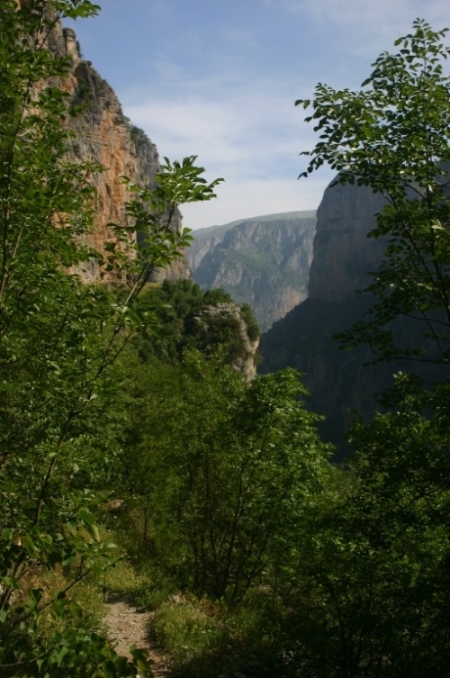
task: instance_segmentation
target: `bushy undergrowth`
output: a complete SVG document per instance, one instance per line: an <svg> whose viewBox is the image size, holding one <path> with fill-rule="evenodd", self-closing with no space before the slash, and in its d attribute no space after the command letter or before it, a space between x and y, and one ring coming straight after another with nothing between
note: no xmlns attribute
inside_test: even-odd
<svg viewBox="0 0 450 678"><path fill-rule="evenodd" d="M227 628L221 621L219 610L211 603L205 599L199 600L190 596L174 595L161 605L155 613L152 623L152 631L156 639L163 646L168 649L178 665L186 663L205 654L218 651L222 648L227 639Z"/></svg>
<svg viewBox="0 0 450 678"><path fill-rule="evenodd" d="M150 630L157 642L169 652L173 658L175 675L184 678L210 678L215 675L230 678L238 675L256 678L288 677L293 675L289 653L284 653L280 641L280 612L263 592L255 591L253 596L233 610L205 598L199 599L191 595L182 594L172 595L156 610Z"/></svg>

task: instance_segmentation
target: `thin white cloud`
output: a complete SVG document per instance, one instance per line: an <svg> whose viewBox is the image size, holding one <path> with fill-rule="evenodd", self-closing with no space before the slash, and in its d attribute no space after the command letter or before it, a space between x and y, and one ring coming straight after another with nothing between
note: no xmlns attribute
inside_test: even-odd
<svg viewBox="0 0 450 678"><path fill-rule="evenodd" d="M302 123L302 112L294 107L294 102L290 92L291 85L261 81L248 86L222 92L223 97L215 101L215 91L203 97L189 95L177 97L173 94L162 97L139 95L135 92L133 96L134 103L125 107L126 114L156 141L160 153L174 159L193 154L198 155L198 163L207 168L206 177L209 181L219 176L225 178L225 183L218 188L218 199L208 203L182 207L186 225L191 228L199 228L260 214L316 208L320 201L326 179L323 175L305 182L296 182L304 161L298 157L300 151L311 146L313 141L313 131ZM143 103L135 104L137 98Z"/></svg>
<svg viewBox="0 0 450 678"><path fill-rule="evenodd" d="M395 39L410 32L414 18L422 18L429 22L434 30L439 30L450 25L450 20L448 0L429 0L425 3L421 0L378 0L374 3L362 2L358 0L264 0L265 4L296 14L302 13L319 26L337 29L336 40L349 52L358 55L367 55L374 59L381 51L390 50Z"/></svg>
<svg viewBox="0 0 450 678"><path fill-rule="evenodd" d="M294 179L299 170L298 153L311 145L313 135L312 130L302 124L303 113L294 107L294 89L290 82L281 87L279 83L260 81L255 83L226 89L222 86L220 96L208 86L201 88L195 93L179 91L175 93L135 92L130 100L124 106L126 114L156 141L161 154L171 157L195 154L200 156L201 163L225 176L239 179L264 177L270 171L276 176L286 171L291 172Z"/></svg>
<svg viewBox="0 0 450 678"><path fill-rule="evenodd" d="M275 6L293 12L306 12L322 23L333 23L339 25L368 25L378 32L380 26L388 26L395 30L405 24L409 17L422 17L430 21L438 21L445 25L449 24L448 0L429 0L425 3L421 0L379 0L375 3L363 3L359 0L265 0L266 4Z"/></svg>
<svg viewBox="0 0 450 678"><path fill-rule="evenodd" d="M208 52L206 65L192 73L173 54L173 50L163 48L155 66L158 77L152 79L152 86L144 85L121 95L126 114L152 138L161 154L176 160L191 154L198 155L198 162L207 169L206 178L224 177L227 183L220 187L218 200L209 203L183 207L186 226L198 228L265 213L317 208L331 175L325 170L306 181L296 182L296 177L305 167L305 159L298 157L299 152L313 147L317 140L312 128L303 122L304 112L294 107L294 100L299 97L311 97L316 81L328 82L333 86L357 87L370 71L370 63L381 51L391 49L395 38L410 31L413 19L422 15L438 30L448 21L448 0L427 0L425 8L422 0L382 0L369 4L356 0L261 0L277 10L296 13L295 20L315 35L321 69L318 73L313 50L310 62L294 65L287 63L282 75L256 72L250 60L235 61L231 51L218 48ZM247 28L235 27L222 30L221 37L235 43L251 44L252 38ZM195 31L189 40L194 44L197 39Z"/></svg>
<svg viewBox="0 0 450 678"><path fill-rule="evenodd" d="M236 45L244 45L247 49L251 46L255 44L254 35L250 29L242 27L238 28L228 29L221 30L221 35L229 42Z"/></svg>
<svg viewBox="0 0 450 678"><path fill-rule="evenodd" d="M302 111L295 108L292 83L273 82L262 79L249 84L225 87L223 83L193 89L188 81L183 87L163 94L155 92L136 91L125 106L125 113L156 142L160 154L176 160L191 154L198 155L198 163L206 168L208 181L220 176L227 182L218 189L219 198L211 203L182 208L187 226L198 228L258 214L316 208L319 203L324 186L324 176L306 186L295 181L305 162L299 156L300 151L312 147L314 136L312 129L304 124Z"/></svg>
<svg viewBox="0 0 450 678"><path fill-rule="evenodd" d="M236 184L227 183L217 189L218 198L209 202L182 206L183 222L185 226L194 229L223 224L236 220L267 214L292 211L316 209L322 197L324 188L324 177L312 177L302 181L290 180L275 180L269 176L265 179L259 180L245 180Z"/></svg>

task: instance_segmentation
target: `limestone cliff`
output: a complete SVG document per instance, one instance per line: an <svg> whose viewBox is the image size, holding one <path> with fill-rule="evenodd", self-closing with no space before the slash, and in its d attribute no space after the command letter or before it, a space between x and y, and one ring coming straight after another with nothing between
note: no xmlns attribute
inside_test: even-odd
<svg viewBox="0 0 450 678"><path fill-rule="evenodd" d="M355 290L362 289L368 284L369 278L368 272L377 268L384 250L384 242L366 237L376 224L376 214L383 208L385 201L381 194L374 194L370 188L353 185L332 184L326 190L317 212L317 223L313 249L313 259L310 271L308 293L310 299L326 301L340 301L354 296Z"/></svg>
<svg viewBox="0 0 450 678"><path fill-rule="evenodd" d="M222 287L240 304L249 303L260 326L264 331L307 296L308 275L312 256L312 245L316 220L314 212L295 212L254 218L217 228L203 229L199 236L194 232L195 244L187 253L193 270L193 279L205 289Z"/></svg>
<svg viewBox="0 0 450 678"><path fill-rule="evenodd" d="M194 240L187 252L188 259L193 272L198 269L205 257L218 245L222 242L226 231L217 233L212 226L212 229L207 228L192 232Z"/></svg>
<svg viewBox="0 0 450 678"><path fill-rule="evenodd" d="M275 324L261 339L262 371L266 372L291 366L305 373L305 381L311 393L309 400L310 407L327 417L323 432L330 439L339 444L351 417L349 413L352 408L367 417L373 411L375 394L389 383L394 368L390 365L365 368L363 364L374 357L365 346L349 353L341 351L332 337L336 333L347 329L364 313L371 300L355 293L366 286L369 278L368 271L376 270L384 249L384 242L366 236L375 224L375 215L385 203L380 194L375 194L368 188L338 184L327 188L317 213L317 223L309 281L308 298Z"/></svg>
<svg viewBox="0 0 450 678"><path fill-rule="evenodd" d="M126 223L124 204L131 198L128 189L120 180L121 174L129 177L133 183L151 188L156 174L160 168L157 149L142 131L133 126L123 113L120 102L110 86L96 71L90 62L82 59L74 31L57 23L49 39L49 47L58 54L70 56L72 60L71 70L61 86L70 95L70 107L81 106L81 113L67 118L68 124L74 135L71 152L75 159L100 163L105 170L92 177L96 189L95 220L95 229L90 238L90 242L103 255L105 243L115 239L110 223ZM155 274L160 278L168 276L173 279L189 277L190 271L186 259L180 258L168 272ZM110 280L112 275L100 270L96 263L91 263L84 273L86 280ZM173 226L180 227L181 216L178 211Z"/></svg>

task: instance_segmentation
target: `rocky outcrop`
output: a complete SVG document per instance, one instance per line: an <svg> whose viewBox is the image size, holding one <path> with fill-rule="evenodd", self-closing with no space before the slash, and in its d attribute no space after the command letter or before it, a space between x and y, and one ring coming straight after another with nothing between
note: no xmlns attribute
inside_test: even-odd
<svg viewBox="0 0 450 678"><path fill-rule="evenodd" d="M115 239L112 223L126 224L125 203L130 200L129 189L120 181L123 175L127 176L133 183L151 188L160 166L156 147L141 130L133 126L123 113L120 102L110 86L96 71L90 62L82 59L74 31L57 23L49 38L49 47L57 54L71 57L72 65L70 71L61 86L68 95L72 111L80 109L77 115L67 117L67 123L74 135L70 151L73 158L82 161L90 161L100 164L104 171L94 173L92 179L96 189L95 210L95 228L88 240L101 254L105 253L105 244ZM157 279L168 276L175 279L191 276L187 260L180 258L167 273L155 272ZM89 281L100 279L106 281L114 280L114 274L101 270L96 262L92 262L83 272L84 278ZM172 225L178 229L181 224L181 216L178 211Z"/></svg>
<svg viewBox="0 0 450 678"><path fill-rule="evenodd" d="M240 309L236 304L223 302L216 305L207 305L196 319L199 331L205 335L206 343L212 344L217 343L217 336L227 336L230 344L230 334L234 336L230 347L230 364L237 370L242 373L247 380L253 379L256 375L255 358L259 343L259 339L252 340L249 336L247 325L243 317Z"/></svg>
<svg viewBox="0 0 450 678"><path fill-rule="evenodd" d="M224 226L221 231L213 226L209 239L205 228L198 238L188 253L195 281L205 289L222 288L228 292L238 304L249 303L260 326L264 331L307 296L308 275L312 257L312 246L316 221L314 212L296 212L255 218L231 224L228 229Z"/></svg>

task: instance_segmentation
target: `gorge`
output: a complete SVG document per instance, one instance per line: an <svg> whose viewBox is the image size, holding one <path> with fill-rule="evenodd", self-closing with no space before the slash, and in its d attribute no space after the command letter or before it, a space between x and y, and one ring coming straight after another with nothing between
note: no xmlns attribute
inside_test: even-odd
<svg viewBox="0 0 450 678"><path fill-rule="evenodd" d="M99 10L88 0L4 0L0 12L0 402L0 675L12 678L152 678L395 678L449 677L450 513L450 381L429 384L409 367L412 356L444 374L450 363L450 259L448 174L441 160L450 161L450 86L438 63L449 55L440 33L418 19L396 55L381 54L369 94L318 86L313 115L338 119L325 129L310 163L319 167L348 121L350 166L338 138L334 164L340 181L328 187L317 212L269 215L214 228L191 254L212 284L239 285L260 305L262 324L300 289L303 300L270 327L263 338L261 373L254 373L260 331L248 304L237 307L224 289L205 290L190 279L188 262L180 254L179 211L171 231L165 218L187 195L202 200L215 195L190 162L160 164L155 146L127 121L112 90L81 56L73 31L61 29L58 17L87 18ZM375 298L378 312L365 334L360 325L352 351L340 351L333 337L363 315ZM362 416L350 433L351 456L340 442L354 406ZM387 325L413 352L398 355L381 330ZM374 413L376 392L389 387L398 368L393 388ZM120 179L123 173L152 190L142 193ZM147 263L173 268L147 276ZM356 293L372 280L373 297ZM141 249L132 247L139 233L145 233Z"/></svg>
<svg viewBox="0 0 450 678"><path fill-rule="evenodd" d="M267 215L193 232L194 242L187 252L195 281L204 289L221 287L232 295L236 302L250 304L262 331L266 330L306 297L309 271L312 257L312 246L316 220L313 211Z"/></svg>
<svg viewBox="0 0 450 678"><path fill-rule="evenodd" d="M383 368L364 367L364 363L373 357L367 348L361 347L350 353L341 350L332 336L349 328L367 308L368 300L356 292L367 285L369 280L368 272L376 270L384 250L384 242L366 237L376 224L375 215L384 205L383 197L364 187L332 185L327 188L317 213L317 223L308 289L308 298L271 327L263 336L261 342L262 372L269 372L290 365L301 372L310 391L309 403L312 409L327 417L323 430L335 443L339 443L349 420L349 410L353 409L366 416L373 411L375 394L386 381L389 368L382 377Z"/></svg>

